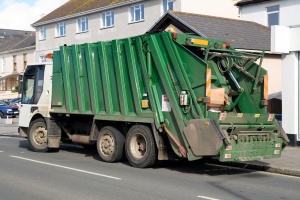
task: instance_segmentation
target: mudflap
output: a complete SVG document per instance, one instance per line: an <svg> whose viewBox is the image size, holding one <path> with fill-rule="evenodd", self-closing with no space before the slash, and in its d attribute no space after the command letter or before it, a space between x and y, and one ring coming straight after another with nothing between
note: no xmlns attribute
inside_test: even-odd
<svg viewBox="0 0 300 200"><path fill-rule="evenodd" d="M219 127L216 121L215 120L207 119L193 119L195 120L190 120L186 127L184 129L184 133L187 140L189 144L190 149L194 155L199 157L206 156L214 156L218 155L221 149L224 145L224 143L230 144L230 140L227 133L223 132Z"/></svg>
<svg viewBox="0 0 300 200"><path fill-rule="evenodd" d="M219 160L222 162L235 161L249 161L266 159L273 158L280 158L285 142L282 138L279 138L277 134L273 133L252 133L239 133L235 139L230 145L224 146L222 147Z"/></svg>
<svg viewBox="0 0 300 200"><path fill-rule="evenodd" d="M54 119L49 118L45 118L45 119L47 126L47 138L48 147L51 148L59 148L61 139L61 129L59 123L54 120Z"/></svg>

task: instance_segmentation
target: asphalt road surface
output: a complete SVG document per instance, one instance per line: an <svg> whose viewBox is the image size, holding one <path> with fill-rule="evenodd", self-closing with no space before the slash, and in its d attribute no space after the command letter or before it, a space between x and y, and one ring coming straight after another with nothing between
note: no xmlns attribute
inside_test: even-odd
<svg viewBox="0 0 300 200"><path fill-rule="evenodd" d="M192 163L166 162L157 168L139 169L131 167L126 161L119 163L107 163L101 162L95 150L87 150L75 145L62 145L60 151L55 153L37 153L29 150L27 140L19 138L0 136L0 199L7 200L120 200L128 199L133 200L146 200L150 199L157 200L167 199L172 200L192 199L199 200L203 199L214 200L233 200L237 199L250 200L268 200L283 199L296 200L300 199L299 192L300 178L265 173L225 167L208 164Z"/></svg>

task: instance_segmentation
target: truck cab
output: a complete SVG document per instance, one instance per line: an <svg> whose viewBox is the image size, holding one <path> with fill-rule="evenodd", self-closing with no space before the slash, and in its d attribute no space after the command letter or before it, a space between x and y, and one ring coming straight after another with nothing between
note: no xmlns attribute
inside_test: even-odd
<svg viewBox="0 0 300 200"><path fill-rule="evenodd" d="M52 85L51 81L52 69L52 63L40 63L36 64L28 65L24 72L23 77L21 104L19 117L21 120L19 121L20 133L21 136L26 137L27 135L27 130L29 127L31 122L35 119L41 117L46 118L44 117L49 117L49 112L51 99Z"/></svg>

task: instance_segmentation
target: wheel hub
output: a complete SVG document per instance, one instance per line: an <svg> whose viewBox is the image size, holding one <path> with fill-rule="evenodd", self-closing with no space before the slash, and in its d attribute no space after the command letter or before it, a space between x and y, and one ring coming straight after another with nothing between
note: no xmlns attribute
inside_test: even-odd
<svg viewBox="0 0 300 200"><path fill-rule="evenodd" d="M104 135L100 140L100 145L101 145L100 147L101 151L104 155L109 156L113 154L114 150L114 139L109 135Z"/></svg>
<svg viewBox="0 0 300 200"><path fill-rule="evenodd" d="M139 134L136 134L133 138L132 136L131 145L131 150L133 155L137 158L141 158L145 155L146 151L146 145L147 147L146 140L143 135Z"/></svg>
<svg viewBox="0 0 300 200"><path fill-rule="evenodd" d="M45 128L43 127L38 127L35 131L34 136L34 140L35 138L36 143L40 144L44 144L47 143L47 132Z"/></svg>

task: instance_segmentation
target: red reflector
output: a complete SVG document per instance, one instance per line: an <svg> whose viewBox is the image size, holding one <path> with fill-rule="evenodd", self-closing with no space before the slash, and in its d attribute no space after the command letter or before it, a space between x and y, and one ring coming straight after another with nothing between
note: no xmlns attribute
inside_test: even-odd
<svg viewBox="0 0 300 200"><path fill-rule="evenodd" d="M177 39L178 36L177 33L172 33L172 37L173 39Z"/></svg>
<svg viewBox="0 0 300 200"><path fill-rule="evenodd" d="M230 42L228 40L226 43L226 47L229 47L230 46Z"/></svg>
<svg viewBox="0 0 300 200"><path fill-rule="evenodd" d="M229 158L231 158L231 154L225 154L225 156L224 157L228 159Z"/></svg>
<svg viewBox="0 0 300 200"><path fill-rule="evenodd" d="M274 114L270 114L268 118L268 121L273 121L275 115Z"/></svg>
<svg viewBox="0 0 300 200"><path fill-rule="evenodd" d="M232 150L232 146L228 146L227 145L226 150Z"/></svg>
<svg viewBox="0 0 300 200"><path fill-rule="evenodd" d="M219 119L220 121L224 121L226 119L227 113L221 113Z"/></svg>

